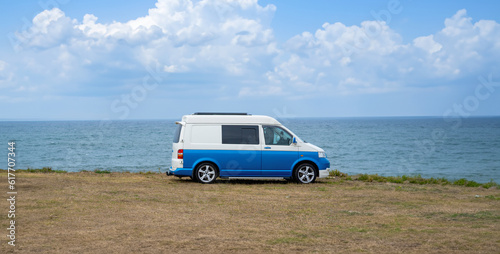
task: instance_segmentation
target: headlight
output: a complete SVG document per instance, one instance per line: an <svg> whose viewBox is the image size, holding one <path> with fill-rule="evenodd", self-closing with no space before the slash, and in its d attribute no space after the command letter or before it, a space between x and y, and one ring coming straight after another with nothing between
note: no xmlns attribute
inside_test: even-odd
<svg viewBox="0 0 500 254"><path fill-rule="evenodd" d="M318 152L318 157L321 158L326 158L326 153L324 152L320 152L322 151Z"/></svg>

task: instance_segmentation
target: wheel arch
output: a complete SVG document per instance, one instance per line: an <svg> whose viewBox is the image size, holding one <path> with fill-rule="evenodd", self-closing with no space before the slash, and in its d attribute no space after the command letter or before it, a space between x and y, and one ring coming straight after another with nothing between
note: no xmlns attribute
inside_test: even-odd
<svg viewBox="0 0 500 254"><path fill-rule="evenodd" d="M313 161L314 160L304 158L297 161L292 165L292 169L291 170L292 174L295 169L302 164L307 163L313 165L316 175L319 176L319 168L317 162Z"/></svg>
<svg viewBox="0 0 500 254"><path fill-rule="evenodd" d="M217 172L217 178L220 174L220 167L218 163L214 160L210 158L202 158L193 163L192 171L192 175L194 178L195 171L198 166L203 163L209 163L213 164L216 168Z"/></svg>

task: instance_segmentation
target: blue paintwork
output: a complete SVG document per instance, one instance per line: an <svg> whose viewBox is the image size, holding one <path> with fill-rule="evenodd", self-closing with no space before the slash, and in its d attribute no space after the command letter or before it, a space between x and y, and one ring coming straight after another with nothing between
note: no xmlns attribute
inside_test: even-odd
<svg viewBox="0 0 500 254"><path fill-rule="evenodd" d="M171 171L171 175L172 174L176 176L192 176L192 169L190 168L178 168L174 171Z"/></svg>
<svg viewBox="0 0 500 254"><path fill-rule="evenodd" d="M273 177L291 177L293 167L292 166L299 157L299 151L278 151L264 150L262 153L262 176Z"/></svg>
<svg viewBox="0 0 500 254"><path fill-rule="evenodd" d="M310 161L314 163L318 168L318 170L324 170L330 167L330 163L328 159L326 158L319 158L318 156L318 152L299 152L300 156L300 157L294 164L292 168L294 167L301 162L306 161Z"/></svg>
<svg viewBox="0 0 500 254"><path fill-rule="evenodd" d="M195 168L200 162L209 161L217 165L220 171L220 177L241 176L260 176L261 172L262 152L259 150L247 151L249 150L188 150L184 149L184 166L187 168Z"/></svg>
<svg viewBox="0 0 500 254"><path fill-rule="evenodd" d="M296 165L304 161L309 161L315 164L320 171L330 167L330 162L325 158L319 158L317 152L282 151L258 150L251 151L237 150L194 150L184 149L184 168L178 168L171 173L177 176L191 176L195 166L202 162L213 162L220 170L220 177L291 177L293 169Z"/></svg>

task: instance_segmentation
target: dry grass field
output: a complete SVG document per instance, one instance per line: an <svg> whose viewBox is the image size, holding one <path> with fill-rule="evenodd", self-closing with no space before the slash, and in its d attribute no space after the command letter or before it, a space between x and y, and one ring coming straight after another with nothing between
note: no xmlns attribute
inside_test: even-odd
<svg viewBox="0 0 500 254"><path fill-rule="evenodd" d="M68 173L33 173L21 172L16 175L18 191L16 209L16 247L8 246L6 236L8 203L4 197L0 204L2 214L1 226L4 230L0 248L0 253L232 253L297 253L308 252L329 253L498 253L500 249L500 190L496 188L471 187L431 184L425 185L346 181L340 178L318 180L316 184L301 185L284 181L236 181L220 180L215 184L205 185L160 174L142 174L122 173L100 174L92 172ZM0 185L5 197L8 190L6 173L2 171Z"/></svg>

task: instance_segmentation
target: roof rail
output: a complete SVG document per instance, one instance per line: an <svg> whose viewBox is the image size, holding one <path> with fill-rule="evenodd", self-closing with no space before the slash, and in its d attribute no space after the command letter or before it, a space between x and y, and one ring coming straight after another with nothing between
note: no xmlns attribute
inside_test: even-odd
<svg viewBox="0 0 500 254"><path fill-rule="evenodd" d="M193 115L250 115L252 114L244 113L225 113L209 112L195 112L197 113L193 113Z"/></svg>

